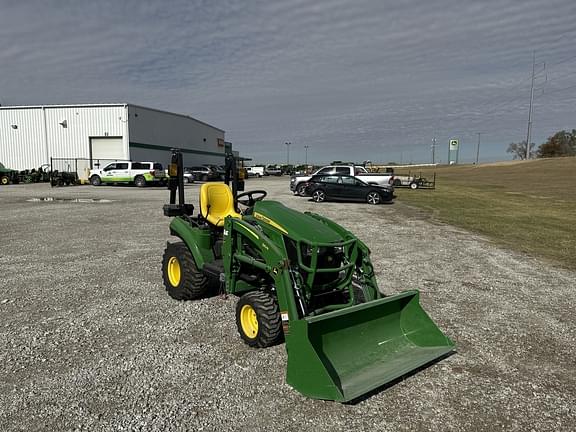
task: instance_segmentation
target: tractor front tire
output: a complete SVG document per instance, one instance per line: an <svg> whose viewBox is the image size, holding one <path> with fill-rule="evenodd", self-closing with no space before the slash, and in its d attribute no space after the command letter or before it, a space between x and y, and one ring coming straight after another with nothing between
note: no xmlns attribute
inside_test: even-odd
<svg viewBox="0 0 576 432"><path fill-rule="evenodd" d="M237 303L236 310L236 322L239 334L246 344L252 347L261 348L265 348L275 345L281 341L282 335L282 330L281 319L278 305L274 297L267 293L260 291L252 291L242 296Z"/></svg>
<svg viewBox="0 0 576 432"><path fill-rule="evenodd" d="M182 242L176 243L169 243L166 248L164 253L162 266L163 280L164 284L169 295L176 300L193 300L203 297L207 292L209 287L207 278L197 267L193 257L186 245Z"/></svg>
<svg viewBox="0 0 576 432"><path fill-rule="evenodd" d="M7 176L2 176L0 179L0 184L4 185L8 185L10 182L10 178Z"/></svg>

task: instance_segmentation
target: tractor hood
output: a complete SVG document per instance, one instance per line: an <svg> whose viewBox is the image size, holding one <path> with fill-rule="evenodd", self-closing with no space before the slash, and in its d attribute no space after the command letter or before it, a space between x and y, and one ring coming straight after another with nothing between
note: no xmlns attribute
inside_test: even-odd
<svg viewBox="0 0 576 432"><path fill-rule="evenodd" d="M254 218L260 223L273 227L287 236L297 241L302 240L310 242L326 243L341 242L342 238L340 234L315 218L287 207L279 202L273 201L260 201L255 204L253 214Z"/></svg>

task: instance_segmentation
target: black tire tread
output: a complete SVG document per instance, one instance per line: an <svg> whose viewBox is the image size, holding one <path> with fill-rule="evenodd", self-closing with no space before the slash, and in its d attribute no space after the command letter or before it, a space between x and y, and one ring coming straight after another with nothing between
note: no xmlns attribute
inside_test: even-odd
<svg viewBox="0 0 576 432"><path fill-rule="evenodd" d="M238 331L245 343L252 347L261 348L269 347L277 344L281 341L283 336L281 318L278 305L274 297L266 292L260 291L252 291L242 296L237 303L236 312L236 320ZM240 317L240 309L247 304L251 305L254 309L256 313L258 321L258 332L255 339L251 339L245 336L241 326Z"/></svg>
<svg viewBox="0 0 576 432"><path fill-rule="evenodd" d="M192 255L186 245L182 242L168 244L163 255L162 272L163 280L166 290L171 297L177 300L194 300L202 297L207 293L209 286L207 277L198 269ZM176 257L180 263L181 275L180 283L178 287L173 287L168 279L167 270L168 261L172 256Z"/></svg>

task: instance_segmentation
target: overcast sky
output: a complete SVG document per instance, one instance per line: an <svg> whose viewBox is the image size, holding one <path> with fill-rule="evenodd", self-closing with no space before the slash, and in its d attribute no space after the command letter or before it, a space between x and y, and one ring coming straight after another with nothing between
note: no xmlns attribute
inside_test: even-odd
<svg viewBox="0 0 576 432"><path fill-rule="evenodd" d="M290 162L304 162L304 145L309 145L308 162L328 162L332 160L430 162L432 138L437 137L437 159L446 161L449 137L461 139L461 160L473 161L478 132L482 132L481 160L510 159L505 152L508 143L526 139L532 53L535 49L537 64L533 137L537 145L559 129L576 128L576 0L475 1L379 0L252 1L248 0L160 1L93 0L89 1L0 1L0 104L5 105L129 102L190 115L226 130L226 137L242 154L260 162L286 162L286 142L291 141Z"/></svg>

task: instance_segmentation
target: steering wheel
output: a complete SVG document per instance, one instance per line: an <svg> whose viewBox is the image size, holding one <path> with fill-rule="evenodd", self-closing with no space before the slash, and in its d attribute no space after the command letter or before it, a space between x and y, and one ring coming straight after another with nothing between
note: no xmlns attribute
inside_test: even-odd
<svg viewBox="0 0 576 432"><path fill-rule="evenodd" d="M252 190L254 191L249 191L238 194L236 199L238 203L248 207L253 207L256 202L263 200L267 196L267 192L263 190ZM255 198L254 195L258 195ZM246 199L240 199L246 197Z"/></svg>

